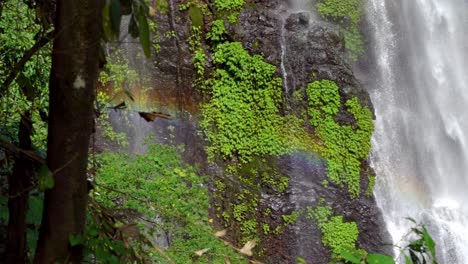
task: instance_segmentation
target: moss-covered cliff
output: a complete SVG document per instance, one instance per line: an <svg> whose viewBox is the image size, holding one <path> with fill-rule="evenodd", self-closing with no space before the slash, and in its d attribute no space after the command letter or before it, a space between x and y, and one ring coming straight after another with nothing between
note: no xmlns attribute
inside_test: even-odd
<svg viewBox="0 0 468 264"><path fill-rule="evenodd" d="M148 97L146 108L160 112L170 113L172 118L145 125L147 131L154 131L158 142L184 146L184 160L201 168L201 173L208 176L211 201L210 213L215 229L227 229L228 239L239 248L247 241L257 241L253 257L269 263L296 263L298 258L311 263L326 263L343 247L360 248L374 252L384 252L385 234L381 217L371 193L375 176L367 161L370 149L370 138L373 130L371 102L368 95L360 86L347 62L344 36L338 26L322 21L316 10L293 12L284 1L201 0L175 1L158 1L151 11L155 57L149 62L130 61L130 67L148 69L146 75L149 88L142 97ZM126 129L133 135L130 146L139 144L135 126ZM141 92L141 88L134 88L135 93ZM327 211L320 217L318 211ZM114 123L118 123L117 118L114 113Z"/></svg>

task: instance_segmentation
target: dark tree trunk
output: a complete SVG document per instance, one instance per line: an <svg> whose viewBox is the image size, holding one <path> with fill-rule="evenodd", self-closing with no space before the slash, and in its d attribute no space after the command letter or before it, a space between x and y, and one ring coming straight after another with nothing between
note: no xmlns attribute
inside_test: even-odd
<svg viewBox="0 0 468 264"><path fill-rule="evenodd" d="M87 200L87 187L86 174L89 140L92 132L93 118L93 104L98 73L99 48L101 36L101 24L102 0L58 0L55 25L56 35L53 47L50 83L47 165L54 174L55 187L45 192L44 211L34 263L82 263L83 249L82 245L71 247L69 243L70 235L82 235L84 231Z"/></svg>
<svg viewBox="0 0 468 264"><path fill-rule="evenodd" d="M9 220L7 229L6 252L6 263L11 264L26 263L26 215L28 208L28 203L29 191L31 187L31 182L34 171L33 163L31 159L25 156L20 154L15 161L12 174L8 176L9 194L8 206L9 210ZM27 112L21 116L18 135L20 149L25 150L32 150L31 135L31 131L32 125L30 112Z"/></svg>

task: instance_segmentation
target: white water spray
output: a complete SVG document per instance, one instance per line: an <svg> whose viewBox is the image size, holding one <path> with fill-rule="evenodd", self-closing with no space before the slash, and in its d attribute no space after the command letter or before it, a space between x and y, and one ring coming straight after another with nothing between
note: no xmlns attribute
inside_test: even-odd
<svg viewBox="0 0 468 264"><path fill-rule="evenodd" d="M371 94L377 117L373 146L372 162L379 178L375 192L378 203L382 209L389 230L396 243L406 233L411 225L404 217L412 217L427 225L436 241L439 263L454 264L468 263L468 189L468 44L468 39L466 35L468 2L461 0L415 0L411 1L369 0L367 8L368 18L373 28L373 46L378 66L376 79Z"/></svg>

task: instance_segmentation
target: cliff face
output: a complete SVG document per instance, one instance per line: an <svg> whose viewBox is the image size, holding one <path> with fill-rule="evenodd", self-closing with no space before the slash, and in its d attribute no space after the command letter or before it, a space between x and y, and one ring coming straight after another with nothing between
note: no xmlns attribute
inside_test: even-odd
<svg viewBox="0 0 468 264"><path fill-rule="evenodd" d="M244 163L237 154L227 157L218 155L208 161L206 147L211 144L206 139L207 132L200 127L200 120L206 119L200 109L200 105L210 101L212 96L197 87L200 77L194 65L194 50L189 43L193 36L191 12L178 10L183 1L170 1L167 12L157 11L154 16L157 26L159 51L151 62L146 62L144 67L150 67L150 77L153 88L147 95L159 111L171 114L171 119L144 124L146 132L154 132L159 142L185 146L184 156L187 161L200 167L201 171L210 178L209 188L212 194L212 215L215 227L228 229L229 239L240 246L247 240L255 239L259 243L255 255L269 263L296 263L299 256L309 263L327 263L331 258L330 247L324 246L322 231L315 220L306 213L321 205L331 208L334 216L343 216L344 222L356 222L359 234L356 246L372 252L389 252L383 245L387 240L383 220L371 194L366 195L372 170L365 159L360 162L360 196L352 198L344 186L330 180L327 174L327 160L320 152L305 147L275 154L255 155ZM226 23L225 42L240 42L248 54L260 54L266 62L277 67L275 75L282 78L282 97L278 112L280 116L292 115L302 118L307 137L321 146L320 138L314 134L315 128L308 124L306 86L314 81L327 80L333 81L338 85L341 105L334 121L341 125L356 126L356 118L346 110L345 102L356 97L362 105L372 110L372 104L366 91L362 89L344 58L344 40L337 26L319 20L312 12L292 12L283 1L256 0L245 4L236 23ZM212 27L215 17L204 15L200 47L206 55L202 80L211 77L216 68L221 68L213 60L214 44L205 37ZM136 126L126 127L131 147L141 143ZM124 114L114 113L111 116L115 125L121 124ZM292 134L297 132L286 128L291 124L286 121L281 125ZM130 122L140 122L137 115L130 115ZM207 13L215 12L212 5L208 5ZM137 44L126 49L139 49ZM135 62L130 67L137 67L140 62Z"/></svg>

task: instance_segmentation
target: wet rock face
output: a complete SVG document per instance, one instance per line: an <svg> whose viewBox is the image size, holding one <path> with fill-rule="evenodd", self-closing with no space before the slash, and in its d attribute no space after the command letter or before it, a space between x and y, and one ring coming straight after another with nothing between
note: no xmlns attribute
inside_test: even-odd
<svg viewBox="0 0 468 264"><path fill-rule="evenodd" d="M313 14L306 12L292 13L280 9L288 7L271 4L275 9L259 3L255 9L248 10L241 15L239 25L235 28L236 36L250 51L264 54L266 60L278 66L281 62L281 53L284 52L284 66L288 75L287 82L290 94L296 90L303 88L311 81L326 79L335 81L340 87L343 101L357 96L362 103L372 109L372 105L368 93L361 88L344 56L344 38L336 26L313 18Z"/></svg>
<svg viewBox="0 0 468 264"><path fill-rule="evenodd" d="M287 74L287 85L290 89L285 97L288 106L288 99L294 91L305 88L310 81L326 79L335 81L340 87L343 102L357 95L363 105L373 108L368 95L361 87L343 56L344 47L343 36L334 25L316 20L312 14L307 12L289 13L284 0L255 0L248 4L245 11L241 13L238 24L229 28L233 40L242 42L243 46L253 54L262 54L267 61L278 66L278 75L283 76L280 65L282 60ZM152 75L155 86L155 96L162 106L162 112L172 99L178 106L176 113L172 113L171 121L162 121L164 126L154 128L159 138L168 138L167 126L175 126L175 142L187 145L186 160L199 166L206 175L223 174L222 165L208 165L203 148L205 143L198 133L198 108L189 106L198 104L202 101L192 86L195 76L191 53L187 43L190 36L190 19L176 8L167 14L161 14L157 16L158 31L161 38L159 44L161 49L154 59L155 66ZM388 241L382 218L373 198L361 197L355 200L351 200L347 191L332 184L325 188L322 183L326 178L326 161L312 153L297 153L275 159L271 165L275 167L284 175L290 178L290 186L286 195L282 197L274 197L264 193L262 197L274 211L285 212L310 206L315 206L320 198L324 198L334 209L335 214L344 216L347 221L356 221L360 231L358 246L372 252L381 252L392 253L382 245ZM321 233L313 222L301 217L298 222L281 236L266 241L265 255L267 263L297 263L297 256L305 258L308 263L327 263L330 259L330 252L321 244ZM338 116L338 123L354 123L353 117L343 114ZM174 31L178 34L172 38L165 33ZM209 29L209 21L205 21L205 32ZM364 171L368 171L368 165L364 164Z"/></svg>

